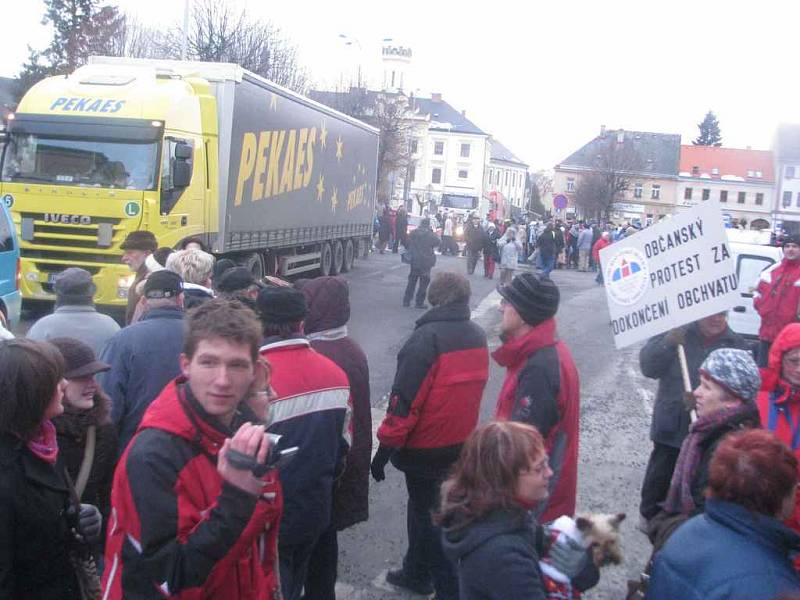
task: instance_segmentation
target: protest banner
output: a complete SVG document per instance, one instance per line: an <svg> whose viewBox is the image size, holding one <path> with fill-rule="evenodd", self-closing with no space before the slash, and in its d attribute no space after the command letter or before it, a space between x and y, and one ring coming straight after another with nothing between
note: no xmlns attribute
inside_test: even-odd
<svg viewBox="0 0 800 600"><path fill-rule="evenodd" d="M720 206L716 201L706 201L601 250L599 254L604 280L615 345L620 348L710 315L731 309L739 299L735 258L729 246Z"/></svg>

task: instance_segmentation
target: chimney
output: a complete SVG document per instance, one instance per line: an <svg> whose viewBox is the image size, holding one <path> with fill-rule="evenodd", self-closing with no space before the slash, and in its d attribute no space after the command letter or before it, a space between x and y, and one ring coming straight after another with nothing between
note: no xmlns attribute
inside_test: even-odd
<svg viewBox="0 0 800 600"><path fill-rule="evenodd" d="M442 102L442 94L437 92L435 92L431 94L431 98L432 102L436 102L437 103Z"/></svg>
<svg viewBox="0 0 800 600"><path fill-rule="evenodd" d="M600 132L600 137L603 138L605 137L606 131L606 127L605 125L601 125Z"/></svg>
<svg viewBox="0 0 800 600"><path fill-rule="evenodd" d="M623 144L624 142L624 131L625 130L621 129L617 132L617 143L619 144Z"/></svg>

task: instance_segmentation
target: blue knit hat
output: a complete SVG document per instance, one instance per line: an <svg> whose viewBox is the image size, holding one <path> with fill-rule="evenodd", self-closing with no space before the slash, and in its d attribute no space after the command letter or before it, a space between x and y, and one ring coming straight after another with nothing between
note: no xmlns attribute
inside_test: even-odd
<svg viewBox="0 0 800 600"><path fill-rule="evenodd" d="M700 368L700 372L719 384L732 394L746 402L753 402L761 384L761 380L758 368L750 352L743 350L731 348L720 348L710 353Z"/></svg>

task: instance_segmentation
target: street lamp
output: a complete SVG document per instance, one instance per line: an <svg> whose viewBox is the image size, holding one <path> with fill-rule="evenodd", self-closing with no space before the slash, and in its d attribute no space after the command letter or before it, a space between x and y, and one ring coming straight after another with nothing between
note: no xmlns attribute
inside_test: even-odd
<svg viewBox="0 0 800 600"><path fill-rule="evenodd" d="M363 56L363 48L358 38L353 37L346 34L340 33L338 36L343 42L345 46L351 46L354 44L358 46L359 52L358 70L357 83L357 87L360 88L362 87L362 71L361 60Z"/></svg>

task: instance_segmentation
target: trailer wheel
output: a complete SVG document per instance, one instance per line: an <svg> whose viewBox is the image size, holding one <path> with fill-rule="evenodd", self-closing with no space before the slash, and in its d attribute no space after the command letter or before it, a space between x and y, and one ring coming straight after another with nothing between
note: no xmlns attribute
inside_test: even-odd
<svg viewBox="0 0 800 600"><path fill-rule="evenodd" d="M342 272L348 272L352 269L355 257L355 248L352 239L347 239L344 244L344 258L342 266Z"/></svg>
<svg viewBox="0 0 800 600"><path fill-rule="evenodd" d="M328 242L321 243L320 268L320 276L328 276L331 272L333 257L331 246Z"/></svg>
<svg viewBox="0 0 800 600"><path fill-rule="evenodd" d="M331 275L337 275L342 272L342 268L344 260L344 252L342 242L339 240L337 240L332 243L333 259L331 269Z"/></svg>
<svg viewBox="0 0 800 600"><path fill-rule="evenodd" d="M261 281L265 274L265 269L264 260L262 254L257 252L253 252L244 256L240 264L248 269L257 281Z"/></svg>

